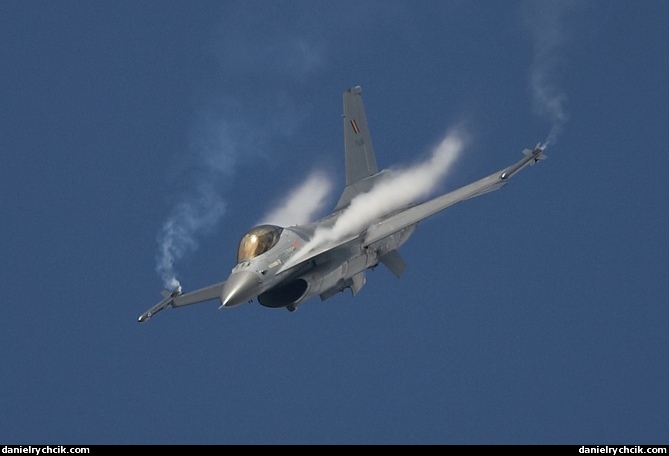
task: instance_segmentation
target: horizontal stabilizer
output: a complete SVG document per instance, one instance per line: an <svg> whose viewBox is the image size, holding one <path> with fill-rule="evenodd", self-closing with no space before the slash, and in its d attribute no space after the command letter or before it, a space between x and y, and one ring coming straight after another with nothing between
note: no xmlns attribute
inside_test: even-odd
<svg viewBox="0 0 669 456"><path fill-rule="evenodd" d="M351 286L350 286L353 296L357 295L357 294L365 284L366 283L366 279L364 271L362 271L352 277L351 278Z"/></svg>
<svg viewBox="0 0 669 456"><path fill-rule="evenodd" d="M392 250L379 258L379 261L387 267L395 276L399 278L402 274L406 268L406 264L397 251L398 250Z"/></svg>

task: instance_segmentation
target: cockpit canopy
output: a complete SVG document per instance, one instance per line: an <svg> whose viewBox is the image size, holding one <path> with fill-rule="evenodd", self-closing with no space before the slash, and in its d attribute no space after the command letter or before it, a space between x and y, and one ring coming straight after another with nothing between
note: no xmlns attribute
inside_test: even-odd
<svg viewBox="0 0 669 456"><path fill-rule="evenodd" d="M237 259L237 264L254 258L271 249L278 241L283 228L273 225L261 225L253 228L246 234L242 238L239 244Z"/></svg>

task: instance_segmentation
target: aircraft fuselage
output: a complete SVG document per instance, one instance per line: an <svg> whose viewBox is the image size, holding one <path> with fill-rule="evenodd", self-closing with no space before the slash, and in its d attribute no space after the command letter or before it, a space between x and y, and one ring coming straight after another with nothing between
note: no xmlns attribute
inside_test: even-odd
<svg viewBox="0 0 669 456"><path fill-rule="evenodd" d="M330 217L310 224L283 228L278 242L269 250L251 259L242 261L234 267L222 290L221 297L222 307L232 307L256 298L261 305L268 307L287 307L291 310L300 303L317 295L325 299L349 287L356 293L364 284L364 270L378 266L379 258L403 245L415 229L417 224L404 228L368 246L363 245L364 232L313 258L287 270L281 268L312 242L317 229L326 229L334 224L336 217Z"/></svg>

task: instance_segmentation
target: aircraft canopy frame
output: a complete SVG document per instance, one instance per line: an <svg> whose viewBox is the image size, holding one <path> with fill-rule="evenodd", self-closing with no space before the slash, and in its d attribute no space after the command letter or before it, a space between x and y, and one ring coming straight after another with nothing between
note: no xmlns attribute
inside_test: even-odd
<svg viewBox="0 0 669 456"><path fill-rule="evenodd" d="M248 231L242 238L239 244L237 258L237 264L250 260L270 250L279 240L283 228L273 225L266 225L257 226Z"/></svg>

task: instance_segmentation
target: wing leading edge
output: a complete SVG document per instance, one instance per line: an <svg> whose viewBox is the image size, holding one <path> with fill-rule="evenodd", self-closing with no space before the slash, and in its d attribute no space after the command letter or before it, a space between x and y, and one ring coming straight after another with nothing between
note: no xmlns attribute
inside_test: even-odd
<svg viewBox="0 0 669 456"><path fill-rule="evenodd" d="M507 183L509 178L514 175L527 165L531 165L546 158L541 145L537 144L534 150L524 149L524 158L513 165L503 169L486 177L450 192L391 216L372 225L367 230L364 240L364 246L369 245L441 211L459 202L500 189Z"/></svg>
<svg viewBox="0 0 669 456"><path fill-rule="evenodd" d="M154 315L168 307L180 307L203 302L210 301L221 298L222 291L225 281L187 293L183 293L180 286L171 292L166 290L162 292L164 299L155 305L150 309L139 317L138 321L141 323L146 321Z"/></svg>

